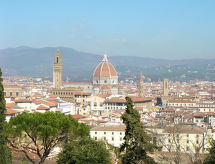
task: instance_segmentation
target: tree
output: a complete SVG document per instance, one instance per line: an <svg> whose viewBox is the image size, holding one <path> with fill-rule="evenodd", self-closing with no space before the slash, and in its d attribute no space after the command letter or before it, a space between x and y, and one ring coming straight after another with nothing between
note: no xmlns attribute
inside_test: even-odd
<svg viewBox="0 0 215 164"><path fill-rule="evenodd" d="M215 164L215 140L213 139L212 139L210 144L211 146L209 149L209 153L205 159L204 162L204 164Z"/></svg>
<svg viewBox="0 0 215 164"><path fill-rule="evenodd" d="M158 148L158 147L150 142L151 141L151 137L146 133L142 123L140 121L140 115L137 110L134 109L134 106L132 101L130 97L126 97L126 110L122 117L123 122L126 126L124 139L125 141L121 147L120 150L122 153L125 149L125 153L122 156L122 163L125 164L134 164L138 163L147 164L151 164L155 163L154 159L147 155L147 152L152 152L156 149Z"/></svg>
<svg viewBox="0 0 215 164"><path fill-rule="evenodd" d="M11 154L9 148L7 146L5 133L4 129L5 125L5 114L6 110L5 105L4 93L4 89L2 83L3 79L1 78L2 74L1 69L0 70L0 163L5 164L11 163Z"/></svg>
<svg viewBox="0 0 215 164"><path fill-rule="evenodd" d="M97 141L87 138L83 138L75 141L73 141L64 145L63 151L59 154L57 163L62 164L62 163L67 164L110 164L110 154L106 147L105 143L101 141Z"/></svg>
<svg viewBox="0 0 215 164"><path fill-rule="evenodd" d="M8 141L10 145L15 151L19 151L24 153L26 157L31 163L36 163L35 159L32 158L32 154L37 156L39 159L39 164L42 164L49 155L52 149L59 144L63 142L67 142L81 136L89 136L89 127L86 125L78 123L78 120L73 119L71 115L65 115L61 113L46 112L44 113L23 113L11 118L7 126L7 131Z"/></svg>

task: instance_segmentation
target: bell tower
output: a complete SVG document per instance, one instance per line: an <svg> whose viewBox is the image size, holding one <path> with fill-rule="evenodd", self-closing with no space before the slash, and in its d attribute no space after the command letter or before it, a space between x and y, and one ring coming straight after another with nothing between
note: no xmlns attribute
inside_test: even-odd
<svg viewBox="0 0 215 164"><path fill-rule="evenodd" d="M62 83L62 65L61 58L61 54L59 50L59 48L55 54L54 62L53 67L53 84L54 88L60 88Z"/></svg>
<svg viewBox="0 0 215 164"><path fill-rule="evenodd" d="M139 95L140 97L144 97L144 87L143 89L144 83L144 79L142 73L140 74L139 83Z"/></svg>
<svg viewBox="0 0 215 164"><path fill-rule="evenodd" d="M163 79L163 95L164 97L168 97L168 87L169 83L168 85L168 79Z"/></svg>

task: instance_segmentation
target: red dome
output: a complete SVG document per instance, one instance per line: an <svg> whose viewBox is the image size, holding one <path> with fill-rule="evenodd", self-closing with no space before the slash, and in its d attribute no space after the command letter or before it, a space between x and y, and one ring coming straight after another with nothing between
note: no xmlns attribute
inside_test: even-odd
<svg viewBox="0 0 215 164"><path fill-rule="evenodd" d="M107 57L108 56L104 55L104 59L103 60L96 68L94 72L93 78L94 77L106 77L117 76L117 73L114 67L111 63L108 62Z"/></svg>
<svg viewBox="0 0 215 164"><path fill-rule="evenodd" d="M106 86L108 85L103 85L101 89L102 90L110 90L110 87Z"/></svg>

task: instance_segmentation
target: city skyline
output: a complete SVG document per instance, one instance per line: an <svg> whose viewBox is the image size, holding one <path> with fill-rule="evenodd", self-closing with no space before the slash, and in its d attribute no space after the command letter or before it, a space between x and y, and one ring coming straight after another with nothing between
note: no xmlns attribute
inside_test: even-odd
<svg viewBox="0 0 215 164"><path fill-rule="evenodd" d="M14 2L5 1L1 2L0 19L2 20L0 23L0 49L11 47L17 47L25 45L32 47L56 47L60 46L73 48L77 50L82 51L99 54L106 52L111 56L135 56L170 59L205 58L213 58L215 50L213 46L215 39L215 34L214 30L215 24L212 20L215 15L213 8L215 2L211 1L172 1L168 0L164 1L137 1L133 2L125 1L111 1L105 2L95 1L91 2L81 1L34 1L29 2L24 0L21 4L20 1L12 1Z"/></svg>

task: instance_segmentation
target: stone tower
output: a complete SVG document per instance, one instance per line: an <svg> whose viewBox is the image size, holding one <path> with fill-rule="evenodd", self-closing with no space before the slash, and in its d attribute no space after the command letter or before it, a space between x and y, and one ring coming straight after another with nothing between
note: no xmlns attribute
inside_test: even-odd
<svg viewBox="0 0 215 164"><path fill-rule="evenodd" d="M144 85L144 81L142 73L140 74L139 83L139 95L140 97L144 97L144 91L143 87Z"/></svg>
<svg viewBox="0 0 215 164"><path fill-rule="evenodd" d="M164 97L168 97L168 79L163 79L163 95Z"/></svg>
<svg viewBox="0 0 215 164"><path fill-rule="evenodd" d="M61 58L61 54L59 50L59 48L55 54L54 62L53 67L53 84L54 88L60 88L62 83L62 65Z"/></svg>

